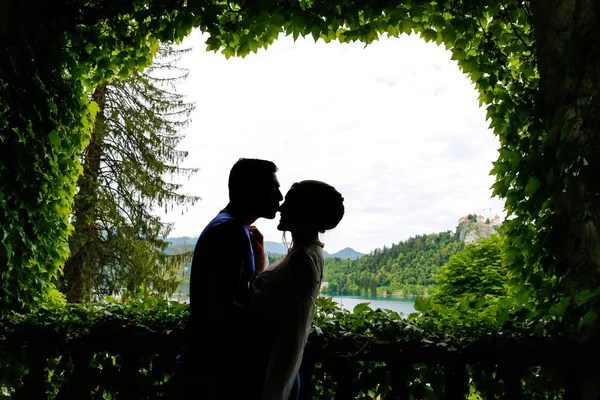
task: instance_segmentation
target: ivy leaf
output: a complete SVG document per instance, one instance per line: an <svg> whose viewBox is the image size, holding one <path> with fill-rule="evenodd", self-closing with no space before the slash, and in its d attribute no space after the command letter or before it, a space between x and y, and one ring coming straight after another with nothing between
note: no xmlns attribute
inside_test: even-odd
<svg viewBox="0 0 600 400"><path fill-rule="evenodd" d="M150 51L153 56L156 56L157 52L159 48L159 41L155 39L153 39L151 40Z"/></svg>
<svg viewBox="0 0 600 400"><path fill-rule="evenodd" d="M414 306L415 310L424 313L430 310L431 308L431 303L429 299L424 297L418 296L415 302Z"/></svg>
<svg viewBox="0 0 600 400"><path fill-rule="evenodd" d="M52 114L56 114L57 112L57 106L55 102L54 101L50 101L49 100L48 105Z"/></svg>
<svg viewBox="0 0 600 400"><path fill-rule="evenodd" d="M510 314L508 308L507 308L499 303L496 309L496 321L502 325L510 319Z"/></svg>
<svg viewBox="0 0 600 400"><path fill-rule="evenodd" d="M455 46L454 47L455 49L466 50L468 45L468 41L464 39L460 39L455 42Z"/></svg>
<svg viewBox="0 0 600 400"><path fill-rule="evenodd" d="M398 27L400 31L406 34L410 34L412 33L412 29L416 26L415 25L412 21L408 20L404 20L399 23Z"/></svg>
<svg viewBox="0 0 600 400"><path fill-rule="evenodd" d="M220 52L225 55L226 59L228 59L234 56L235 56L235 51L231 46L230 48L229 46L225 48Z"/></svg>
<svg viewBox="0 0 600 400"><path fill-rule="evenodd" d="M534 67L529 64L525 64L527 65L523 65L523 66L521 69L522 72L524 77L529 78L535 76L535 72Z"/></svg>
<svg viewBox="0 0 600 400"><path fill-rule="evenodd" d="M320 36L321 32L321 28L317 25L313 25L310 30L312 35L315 42L317 42Z"/></svg>
<svg viewBox="0 0 600 400"><path fill-rule="evenodd" d="M549 310L550 314L557 316L563 316L567 308L570 304L571 303L570 298L566 297L568 298L564 298L559 302L553 305Z"/></svg>
<svg viewBox="0 0 600 400"><path fill-rule="evenodd" d="M590 309L580 321L578 325L578 329L581 331L587 328L591 325L596 321L598 316L596 310L592 308L593 309Z"/></svg>
<svg viewBox="0 0 600 400"><path fill-rule="evenodd" d="M270 24L278 27L282 27L283 26L285 22L285 18L282 15L278 14L272 14L270 20Z"/></svg>
<svg viewBox="0 0 600 400"><path fill-rule="evenodd" d="M366 302L364 303L360 303L356 305L353 309L353 312L356 314L362 314L371 308L369 306L370 303Z"/></svg>
<svg viewBox="0 0 600 400"><path fill-rule="evenodd" d="M456 47L452 49L452 59L459 61L464 60L466 56L466 55L465 51L459 48Z"/></svg>
<svg viewBox="0 0 600 400"><path fill-rule="evenodd" d="M387 32L388 36L395 37L397 38L400 34L400 33L399 29L397 25L389 25L387 28Z"/></svg>
<svg viewBox="0 0 600 400"><path fill-rule="evenodd" d="M467 73L468 73L472 72L476 70L477 64L475 60L474 61L472 57L467 58L469 59L465 58L460 64L460 67L461 65L463 71Z"/></svg>
<svg viewBox="0 0 600 400"><path fill-rule="evenodd" d="M48 137L50 141L55 147L59 147L61 142L59 137L56 131L52 131L49 135Z"/></svg>
<svg viewBox="0 0 600 400"><path fill-rule="evenodd" d="M6 242L3 243L3 244L5 248L6 252L6 254L7 262L11 263L10 262L12 255L12 246L10 243Z"/></svg>
<svg viewBox="0 0 600 400"><path fill-rule="evenodd" d="M248 46L249 50L255 53L255 55L258 51L260 45L259 41L253 39L249 39L251 40L248 40Z"/></svg>
<svg viewBox="0 0 600 400"><path fill-rule="evenodd" d="M525 192L528 197L532 197L536 192L540 186L542 184L541 183L537 178L533 177L531 178L530 178L525 188Z"/></svg>
<svg viewBox="0 0 600 400"><path fill-rule="evenodd" d="M103 58L99 60L97 68L101 71L101 70L105 70L109 68L110 66L110 60L107 58Z"/></svg>
<svg viewBox="0 0 600 400"><path fill-rule="evenodd" d="M449 45L453 45L456 40L456 34L454 30L452 29L444 29L442 32L442 37L444 42Z"/></svg>
<svg viewBox="0 0 600 400"><path fill-rule="evenodd" d="M209 51L215 51L215 52L221 47L221 43L220 39L215 37L211 36L205 42L207 46L206 50Z"/></svg>
<svg viewBox="0 0 600 400"><path fill-rule="evenodd" d="M432 41L436 41L437 37L437 33L435 30L431 29L425 29L421 34L421 35L425 41L429 42Z"/></svg>
<svg viewBox="0 0 600 400"><path fill-rule="evenodd" d="M510 172L510 167L507 163L498 161L494 161L496 162L492 162L493 168L492 167L492 172L496 175L503 175L509 172Z"/></svg>
<svg viewBox="0 0 600 400"><path fill-rule="evenodd" d="M462 299L459 303L459 309L466 312L467 311L470 309L470 301L469 297L466 296L462 298Z"/></svg>
<svg viewBox="0 0 600 400"><path fill-rule="evenodd" d="M94 116L95 118L96 114L100 111L100 108L97 102L95 101L90 101L88 104L88 109L93 118Z"/></svg>
<svg viewBox="0 0 600 400"><path fill-rule="evenodd" d="M586 290L580 293L577 297L577 305L581 306L582 305L586 304L589 300L595 297L599 294L600 294L600 289L598 289L593 291L589 290Z"/></svg>

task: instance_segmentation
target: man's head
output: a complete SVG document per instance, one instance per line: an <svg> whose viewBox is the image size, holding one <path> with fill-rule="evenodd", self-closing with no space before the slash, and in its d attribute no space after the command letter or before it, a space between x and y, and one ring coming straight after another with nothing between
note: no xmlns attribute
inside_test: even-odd
<svg viewBox="0 0 600 400"><path fill-rule="evenodd" d="M228 181L230 204L236 208L252 217L273 219L279 207L279 203L283 198L279 188L279 182L276 175L278 168L273 162L265 160L255 159L240 158L231 169Z"/></svg>

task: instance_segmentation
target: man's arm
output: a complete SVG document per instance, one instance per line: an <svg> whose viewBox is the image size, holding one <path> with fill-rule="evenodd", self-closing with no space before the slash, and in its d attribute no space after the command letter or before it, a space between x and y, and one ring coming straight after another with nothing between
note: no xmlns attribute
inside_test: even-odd
<svg viewBox="0 0 600 400"><path fill-rule="evenodd" d="M196 276L196 282L192 293L196 293L194 300L194 308L198 311L211 315L215 319L227 324L237 324L247 317L246 307L236 301L236 295L242 284L242 274L244 267L244 261L250 252L250 244L243 227L236 223L226 222L216 227L207 239L208 244L204 244L205 248L199 256L202 266L200 276Z"/></svg>

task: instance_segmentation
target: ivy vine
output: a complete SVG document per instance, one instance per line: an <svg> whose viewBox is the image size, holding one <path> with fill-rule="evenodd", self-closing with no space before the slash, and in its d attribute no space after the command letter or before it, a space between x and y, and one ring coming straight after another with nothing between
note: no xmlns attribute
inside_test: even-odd
<svg viewBox="0 0 600 400"><path fill-rule="evenodd" d="M573 172L586 171L591 157L577 157L578 144L560 141L580 123L583 111L567 107L539 110L540 74L540 49L535 30L540 24L530 2L513 0L366 1L332 0L248 0L226 1L200 0L76 1L53 4L38 0L5 3L0 10L3 42L8 44L0 50L0 133L0 237L0 262L4 307L22 306L35 302L59 273L66 256L70 214L76 179L81 170L77 156L86 143L95 108L89 100L89 90L99 82L149 66L159 42L177 42L196 28L208 33L207 50L222 52L226 57L243 56L269 47L280 35L311 36L315 40L371 43L384 35L418 34L425 40L447 47L460 68L476 86L481 104L486 106L490 126L500 140L499 156L491 171L496 177L493 193L507 200L507 261L520 299L537 302L541 310L565 303L564 311L582 304L594 304L588 290L586 300L574 295L582 284L567 297L556 289L560 276L568 276L569 271L557 258L557 246L566 243L559 229L573 216L557 217L557 193L574 188ZM594 321L594 316L584 307L579 315ZM569 199L584 204L592 196Z"/></svg>

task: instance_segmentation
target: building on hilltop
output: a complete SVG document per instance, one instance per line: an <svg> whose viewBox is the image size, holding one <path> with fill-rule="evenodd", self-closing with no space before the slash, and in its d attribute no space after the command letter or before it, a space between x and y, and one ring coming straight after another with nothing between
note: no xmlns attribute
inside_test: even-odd
<svg viewBox="0 0 600 400"><path fill-rule="evenodd" d="M497 213L491 220L491 224L495 226L501 225L500 217Z"/></svg>
<svg viewBox="0 0 600 400"><path fill-rule="evenodd" d="M488 237L497 232L496 226L500 225L500 218L497 214L493 219L487 219L481 215L475 214L470 214L459 219L459 224L457 228L457 234L459 235L459 239L466 244L474 243L483 238Z"/></svg>

